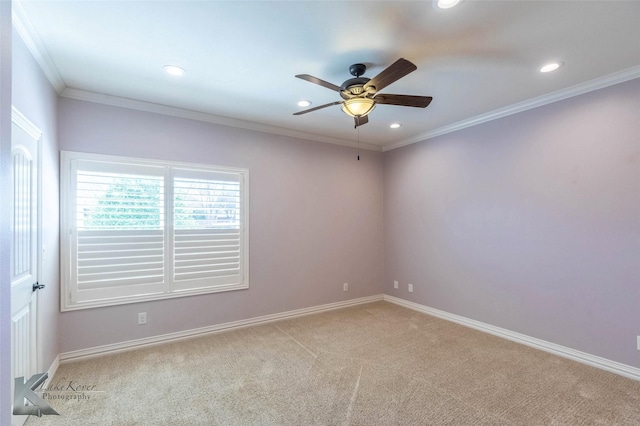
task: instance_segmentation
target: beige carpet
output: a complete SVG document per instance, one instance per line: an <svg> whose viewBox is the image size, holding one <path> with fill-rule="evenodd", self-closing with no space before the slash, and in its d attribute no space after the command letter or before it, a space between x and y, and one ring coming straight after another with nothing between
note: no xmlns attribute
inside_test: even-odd
<svg viewBox="0 0 640 426"><path fill-rule="evenodd" d="M640 382L625 378L388 303L378 302L189 340L60 366L50 385L66 386L70 381L77 391L52 392L57 399L46 399L61 415L30 418L29 425L379 425L640 425ZM79 391L77 386L87 386L89 391Z"/></svg>

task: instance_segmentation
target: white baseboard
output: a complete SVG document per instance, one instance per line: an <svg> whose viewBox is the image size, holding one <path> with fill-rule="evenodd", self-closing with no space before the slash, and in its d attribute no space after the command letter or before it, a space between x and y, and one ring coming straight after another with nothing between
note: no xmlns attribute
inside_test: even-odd
<svg viewBox="0 0 640 426"><path fill-rule="evenodd" d="M57 355L55 359L53 361L50 367L48 368L47 373L48 376L41 388L46 389L54 376L55 375L60 364L60 355Z"/></svg>
<svg viewBox="0 0 640 426"><path fill-rule="evenodd" d="M529 336L502 328L388 295L377 295L367 297L289 311L183 331L74 351L62 353L56 358L48 371L49 380L53 377L60 364L138 349L231 330L319 313L382 300L420 312L440 318L544 351L636 380L640 380L640 368L634 367Z"/></svg>
<svg viewBox="0 0 640 426"><path fill-rule="evenodd" d="M313 314L383 300L382 294L361 298L300 309L257 317L178 332L128 341L80 350L62 353L56 359L60 363L65 363L133 350L162 344L241 328Z"/></svg>
<svg viewBox="0 0 640 426"><path fill-rule="evenodd" d="M457 315L388 295L383 295L383 300L420 312L457 323L462 325L519 343L566 358L576 361L636 380L640 380L640 368L634 367L573 349L536 338Z"/></svg>

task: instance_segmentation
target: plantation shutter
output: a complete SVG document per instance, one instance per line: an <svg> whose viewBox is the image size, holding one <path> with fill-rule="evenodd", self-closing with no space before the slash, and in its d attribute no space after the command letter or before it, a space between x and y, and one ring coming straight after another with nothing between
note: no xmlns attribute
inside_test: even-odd
<svg viewBox="0 0 640 426"><path fill-rule="evenodd" d="M244 236L242 195L244 182L242 174L233 172L217 172L176 168L173 172L173 249L173 287L177 290L212 287L223 289L237 287L244 284L243 268L244 256Z"/></svg>
<svg viewBox="0 0 640 426"><path fill-rule="evenodd" d="M122 297L163 292L165 282L165 207L164 168L158 167L79 160L73 160L72 171L75 178L72 182L72 194L75 198L75 232L72 231L72 248L74 252L71 268L72 278L78 285L71 301L78 302L90 300Z"/></svg>
<svg viewBox="0 0 640 426"><path fill-rule="evenodd" d="M63 311L248 288L248 170L69 152L62 151L61 157L61 263L62 307Z"/></svg>

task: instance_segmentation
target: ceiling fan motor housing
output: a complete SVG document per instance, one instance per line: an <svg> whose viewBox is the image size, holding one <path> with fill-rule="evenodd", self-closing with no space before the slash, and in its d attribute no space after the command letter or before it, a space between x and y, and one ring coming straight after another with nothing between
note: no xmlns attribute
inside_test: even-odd
<svg viewBox="0 0 640 426"><path fill-rule="evenodd" d="M341 97L346 100L355 97L365 96L366 94L364 88L365 84L371 80L369 78L361 77L366 71L366 65L360 63L350 65L349 70L350 74L356 77L346 80L341 86Z"/></svg>
<svg viewBox="0 0 640 426"><path fill-rule="evenodd" d="M370 78L360 77L350 79L346 80L341 86L341 91L340 93L343 99L349 99L355 96L362 96L365 94L364 85L370 81Z"/></svg>

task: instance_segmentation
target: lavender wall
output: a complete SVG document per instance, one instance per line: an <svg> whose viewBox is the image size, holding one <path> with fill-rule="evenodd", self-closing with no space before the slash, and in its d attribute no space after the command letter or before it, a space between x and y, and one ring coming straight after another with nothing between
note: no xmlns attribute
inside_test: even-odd
<svg viewBox="0 0 640 426"><path fill-rule="evenodd" d="M59 102L59 133L60 149L65 150L248 168L250 172L250 288L245 290L61 313L60 351L64 352L308 307L381 293L383 268L382 229L382 154L368 151L361 154L361 161L356 161L356 151L351 148L290 138L70 99L61 98ZM137 326L137 312L148 312L148 325ZM343 282L349 282L349 292L342 292Z"/></svg>
<svg viewBox="0 0 640 426"><path fill-rule="evenodd" d="M636 335L640 335L640 92L640 78L628 82L388 152L384 156L384 187L385 293L640 368L640 353L636 349ZM408 282L415 284L414 294L406 291ZM393 280L400 280L400 290L393 290Z"/></svg>
<svg viewBox="0 0 640 426"><path fill-rule="evenodd" d="M46 288L39 292L40 302L40 320L43 327L43 354L39 368L48 369L60 351L58 347L59 279L59 179L59 160L57 142L57 94L28 50L18 33L14 29L13 36L13 67L12 102L15 107L42 131L41 151L42 229L42 245L45 250L42 256L40 282L45 284Z"/></svg>

